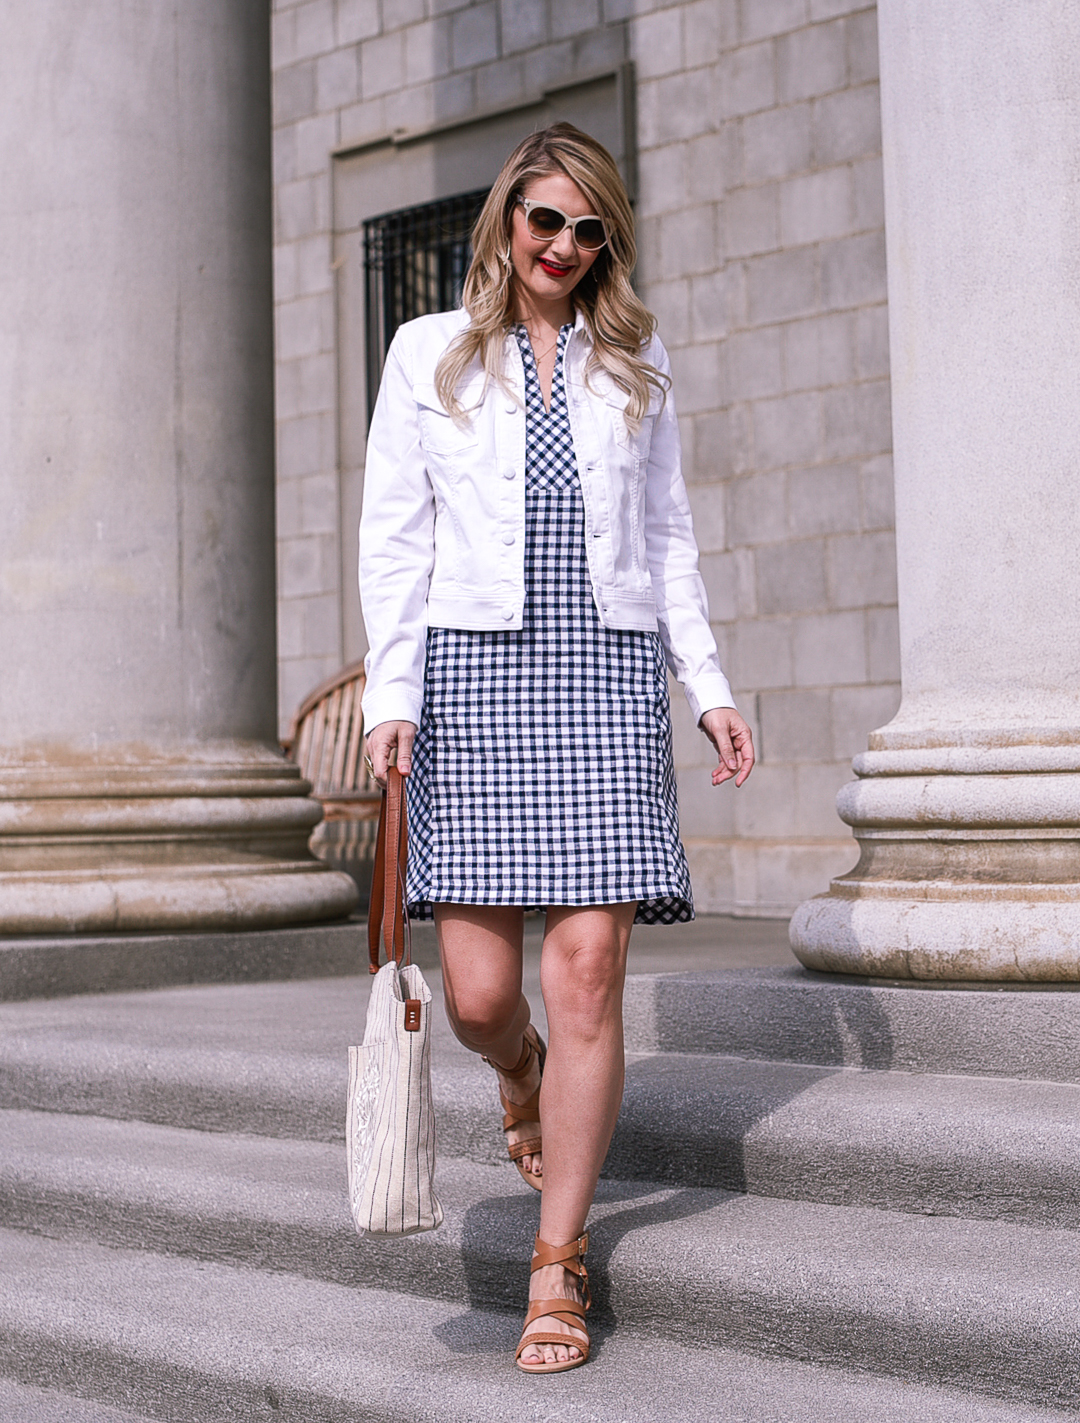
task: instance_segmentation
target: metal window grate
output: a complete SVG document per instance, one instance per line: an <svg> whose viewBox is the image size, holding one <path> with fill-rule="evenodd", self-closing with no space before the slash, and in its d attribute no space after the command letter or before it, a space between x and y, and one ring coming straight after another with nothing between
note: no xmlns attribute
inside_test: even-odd
<svg viewBox="0 0 1080 1423"><path fill-rule="evenodd" d="M364 254L366 285L367 393L369 419L374 407L386 353L399 324L421 315L453 309L459 305L464 278L471 258L471 231L489 191L484 188L447 199L385 214L364 223Z"/></svg>

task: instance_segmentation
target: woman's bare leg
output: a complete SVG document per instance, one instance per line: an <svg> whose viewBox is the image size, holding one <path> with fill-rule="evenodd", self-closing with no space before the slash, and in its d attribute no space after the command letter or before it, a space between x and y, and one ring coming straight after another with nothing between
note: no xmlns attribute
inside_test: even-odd
<svg viewBox="0 0 1080 1423"><path fill-rule="evenodd" d="M448 1019L456 1036L464 1045L504 1067L513 1069L521 1058L524 1044L523 1034L530 1021L530 1008L522 992L523 910L515 907L435 904L435 918L443 970L444 995ZM510 1100L525 1103L540 1083L539 1064L534 1061L530 1073L520 1078L500 1077L500 1084ZM540 1135L539 1123L517 1123L506 1135L511 1144ZM523 1170L541 1174L543 1161L539 1153L521 1158Z"/></svg>
<svg viewBox="0 0 1080 1423"><path fill-rule="evenodd" d="M583 1231L620 1108L624 1081L622 1002L627 950L637 904L549 908L541 965L541 982L548 1017L549 1046L541 1097L544 1145L544 1188L541 1205L541 1239L558 1246L576 1239ZM533 1274L530 1298L573 1298L575 1281L561 1266L550 1266ZM523 1351L522 1363L564 1362L580 1355L574 1346L542 1344ZM536 1332L572 1332L557 1320L546 1316L534 1325Z"/></svg>

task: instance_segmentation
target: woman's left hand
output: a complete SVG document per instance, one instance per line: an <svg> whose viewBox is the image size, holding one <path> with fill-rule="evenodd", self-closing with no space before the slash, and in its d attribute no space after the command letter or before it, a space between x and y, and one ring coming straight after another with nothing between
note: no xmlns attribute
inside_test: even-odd
<svg viewBox="0 0 1080 1423"><path fill-rule="evenodd" d="M713 708L703 713L699 724L718 751L719 765L712 773L712 784L717 786L734 777L736 787L742 786L756 762L750 727L734 708Z"/></svg>

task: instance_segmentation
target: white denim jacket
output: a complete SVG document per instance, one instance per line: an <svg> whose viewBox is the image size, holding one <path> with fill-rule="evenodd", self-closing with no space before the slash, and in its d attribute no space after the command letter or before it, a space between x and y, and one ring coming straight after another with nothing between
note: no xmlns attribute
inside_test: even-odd
<svg viewBox="0 0 1080 1423"><path fill-rule="evenodd" d="M434 384L436 363L469 316L459 311L421 317L399 328L389 350L368 439L360 535L359 588L369 643L363 713L368 730L389 719L420 723L427 626L493 631L523 627L525 518L525 378L516 341L507 334L505 372L510 395L478 370L459 387L460 402L471 413L467 424L455 423L439 401ZM598 617L606 628L659 631L671 669L682 683L695 719L713 707L735 707L711 630L680 461L680 442L673 398L656 399L636 433L624 421L626 396L603 370L584 376L591 340L580 312L563 356L567 404L584 505L587 560ZM658 369L670 374L667 352L655 337L645 355Z"/></svg>

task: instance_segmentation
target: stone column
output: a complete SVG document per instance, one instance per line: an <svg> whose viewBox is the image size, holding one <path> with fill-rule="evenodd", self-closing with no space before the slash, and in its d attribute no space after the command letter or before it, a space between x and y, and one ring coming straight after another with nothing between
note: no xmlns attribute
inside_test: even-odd
<svg viewBox="0 0 1080 1423"><path fill-rule="evenodd" d="M1080 980L1080 137L1080 10L1060 0L879 0L903 700L895 720L873 734L837 804L863 850L857 868L798 910L790 927L795 952L808 968L912 979L1049 981Z"/></svg>
<svg viewBox="0 0 1080 1423"><path fill-rule="evenodd" d="M320 809L276 745L270 214L269 8L264 0L185 0L181 5L130 4L120 0L2 0L0 62L0 512L0 934L228 928L314 921L343 914L356 902L351 880L321 867L305 846Z"/></svg>

